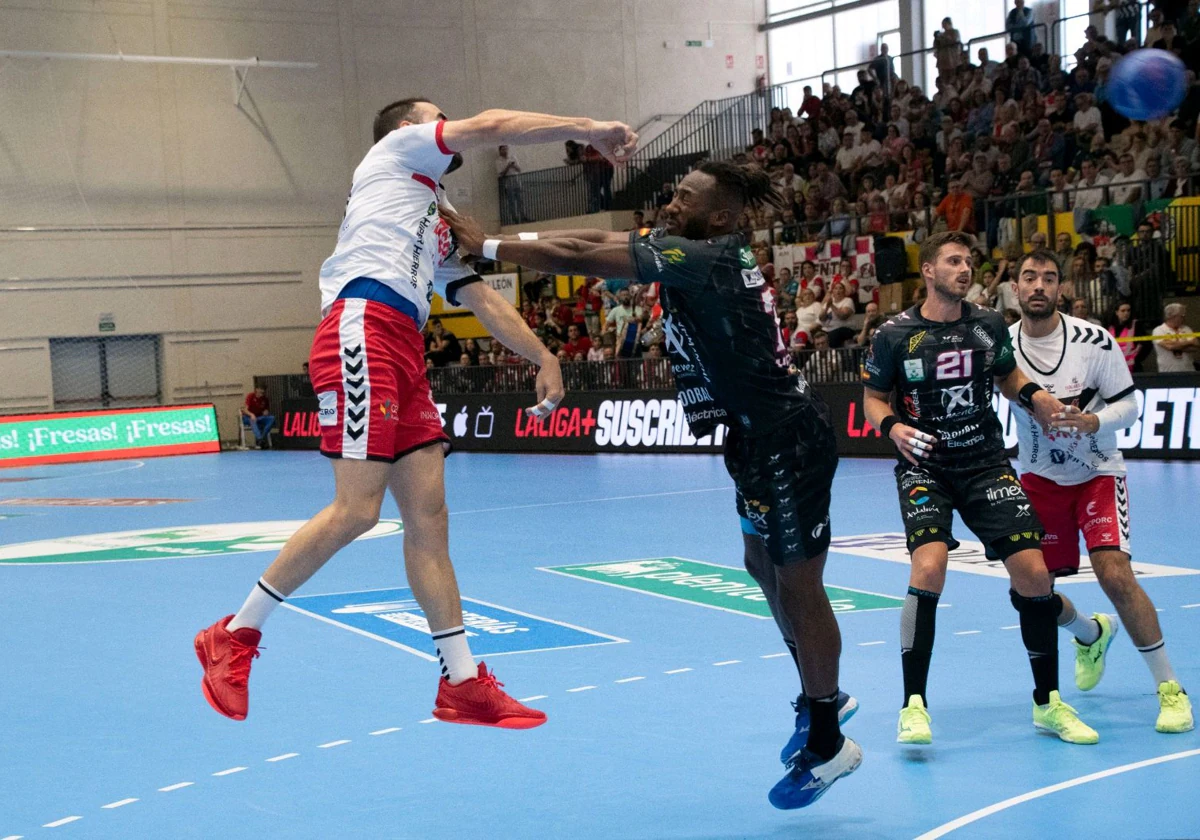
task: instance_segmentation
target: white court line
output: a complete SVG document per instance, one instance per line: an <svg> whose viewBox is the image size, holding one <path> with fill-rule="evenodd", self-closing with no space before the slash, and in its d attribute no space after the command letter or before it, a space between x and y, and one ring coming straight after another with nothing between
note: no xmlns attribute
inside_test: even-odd
<svg viewBox="0 0 1200 840"><path fill-rule="evenodd" d="M681 668L679 669L670 670L663 672L669 675L687 672L694 670L691 668Z"/></svg>
<svg viewBox="0 0 1200 840"><path fill-rule="evenodd" d="M423 724L429 724L437 722L437 718L428 718L430 719L425 719L418 722L418 723Z"/></svg>
<svg viewBox="0 0 1200 840"><path fill-rule="evenodd" d="M1020 629L1020 624L1014 625L1003 626L999 629L1004 630L1013 630Z"/></svg>
<svg viewBox="0 0 1200 840"><path fill-rule="evenodd" d="M22 840L23 836L21 835L10 835L0 839L1 840Z"/></svg>
<svg viewBox="0 0 1200 840"><path fill-rule="evenodd" d="M272 757L265 760L266 762L273 763L283 761L299 756L299 753L291 752Z"/></svg>
<svg viewBox="0 0 1200 840"><path fill-rule="evenodd" d="M597 688L597 686L593 685L587 685L566 690L569 693L573 693L585 691L590 690Z"/></svg>
<svg viewBox="0 0 1200 840"><path fill-rule="evenodd" d="M318 745L318 748L325 749L334 747L349 743L350 743L350 739L341 739Z"/></svg>
<svg viewBox="0 0 1200 840"><path fill-rule="evenodd" d="M979 634L983 632L979 630L967 630L965 631L957 631L952 634L958 636L966 635L970 635Z"/></svg>
<svg viewBox="0 0 1200 840"><path fill-rule="evenodd" d="M858 646L872 646L886 644L886 641L872 641L868 642L858 643Z"/></svg>
<svg viewBox="0 0 1200 840"><path fill-rule="evenodd" d="M620 684L628 683L645 679L645 676L637 676L633 677L619 679L614 681L615 683Z"/></svg>
<svg viewBox="0 0 1200 840"><path fill-rule="evenodd" d="M1014 806L1067 789L1127 772L1159 764L1200 755L1200 749L1194 749L1115 767L1042 788L1017 796L978 810L938 827L919 836L916 840L935 840L962 827Z"/></svg>
<svg viewBox="0 0 1200 840"><path fill-rule="evenodd" d="M249 768L242 766L238 766L213 773L212 776L219 777L230 775L247 770Z"/></svg>
<svg viewBox="0 0 1200 840"><path fill-rule="evenodd" d="M1191 604L1183 605L1182 608L1187 609L1196 608L1200 607L1200 603L1194 603L1196 604Z"/></svg>
<svg viewBox="0 0 1200 840"><path fill-rule="evenodd" d="M544 699L548 697L547 695L535 695L530 697L519 699L518 702L524 703Z"/></svg>
<svg viewBox="0 0 1200 840"><path fill-rule="evenodd" d="M59 820L45 824L41 827L48 828L54 828L74 822L82 819L82 816L70 816Z"/></svg>
<svg viewBox="0 0 1200 840"><path fill-rule="evenodd" d="M194 782L183 782L164 787L158 789L159 792L169 792L184 788L188 786L192 786Z"/></svg>
<svg viewBox="0 0 1200 840"><path fill-rule="evenodd" d="M769 659L790 656L790 653L786 652L782 653L777 653L759 656L760 659Z"/></svg>
<svg viewBox="0 0 1200 840"><path fill-rule="evenodd" d="M394 732L401 731L401 727L391 727L378 730L369 733L369 735L374 736L379 736L392 733Z"/></svg>
<svg viewBox="0 0 1200 840"><path fill-rule="evenodd" d="M136 798L127 798L101 806L104 809L114 809L140 801Z"/></svg>

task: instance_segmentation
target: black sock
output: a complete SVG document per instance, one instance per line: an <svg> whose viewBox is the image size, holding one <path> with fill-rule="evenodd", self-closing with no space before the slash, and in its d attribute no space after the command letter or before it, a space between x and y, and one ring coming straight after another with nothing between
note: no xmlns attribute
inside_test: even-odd
<svg viewBox="0 0 1200 840"><path fill-rule="evenodd" d="M1019 613L1022 636L1029 658L1035 685L1033 694L1034 702L1040 705L1048 704L1050 692L1058 689L1057 614L1060 608L1060 603L1053 594L1028 598L1020 595L1014 590L1010 590L1011 601Z"/></svg>
<svg viewBox="0 0 1200 840"><path fill-rule="evenodd" d="M837 752L841 738L840 727L838 721L838 692L836 691L827 698L810 698L809 706L811 717L811 723L806 746L808 750L824 760L832 758Z"/></svg>
<svg viewBox="0 0 1200 840"><path fill-rule="evenodd" d="M801 669L797 645L792 641L785 638L784 642L790 653L797 670L798 675L801 683L801 692L797 699L797 703L801 703L805 698L805 692L803 684L803 675Z"/></svg>
<svg viewBox="0 0 1200 840"><path fill-rule="evenodd" d="M937 604L941 594L918 589L910 586L903 606L901 618L901 643L904 692L902 708L906 707L911 696L919 695L927 707L926 688L935 634Z"/></svg>

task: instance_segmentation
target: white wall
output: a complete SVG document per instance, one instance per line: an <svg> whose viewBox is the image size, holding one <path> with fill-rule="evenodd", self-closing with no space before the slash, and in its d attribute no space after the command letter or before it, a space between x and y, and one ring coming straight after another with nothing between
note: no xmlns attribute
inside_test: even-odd
<svg viewBox="0 0 1200 840"><path fill-rule="evenodd" d="M241 108L234 108L231 73L228 69L61 62L0 61L0 225L168 227L156 231L0 233L0 411L52 407L47 338L97 335L99 312L114 313L118 334L163 334L165 391L168 401L214 399L229 438L237 406L255 374L299 371L318 317L317 270L332 246L353 168L369 145L373 113L388 101L415 94L430 96L453 117L496 106L625 120L635 126L658 113L682 113L701 100L750 92L765 41L757 32L762 0L622 0L616 3L564 0L98 0L0 0L0 49L258 58L319 62L316 71L252 70ZM493 226L498 220L492 153L477 152L446 182L459 203ZM562 152L558 145L520 150L526 169L558 165ZM205 231L213 225L286 225L280 229ZM711 37L712 49L683 48L683 40Z"/></svg>

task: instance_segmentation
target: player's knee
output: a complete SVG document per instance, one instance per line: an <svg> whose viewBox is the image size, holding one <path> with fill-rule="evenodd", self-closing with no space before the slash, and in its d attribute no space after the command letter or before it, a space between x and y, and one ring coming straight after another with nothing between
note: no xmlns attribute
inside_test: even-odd
<svg viewBox="0 0 1200 840"><path fill-rule="evenodd" d="M379 504L336 504L334 509L335 517L335 527L346 537L354 539L369 531L377 525L379 520Z"/></svg>
<svg viewBox="0 0 1200 840"><path fill-rule="evenodd" d="M1133 573L1129 561L1119 561L1113 562L1106 562L1093 565L1098 580L1107 597L1116 605L1120 605L1130 602L1136 595L1140 588Z"/></svg>

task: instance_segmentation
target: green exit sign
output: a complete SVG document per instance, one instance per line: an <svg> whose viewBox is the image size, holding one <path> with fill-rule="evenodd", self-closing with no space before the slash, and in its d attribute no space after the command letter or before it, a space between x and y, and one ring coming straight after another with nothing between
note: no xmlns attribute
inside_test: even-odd
<svg viewBox="0 0 1200 840"><path fill-rule="evenodd" d="M701 40L685 40L684 45L687 47L703 47L705 43Z"/></svg>

